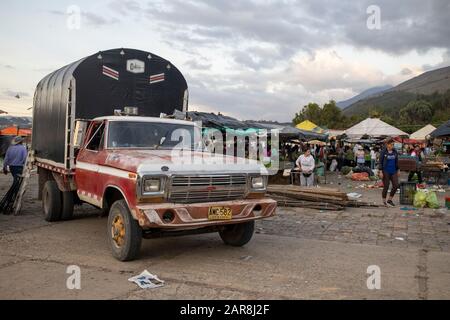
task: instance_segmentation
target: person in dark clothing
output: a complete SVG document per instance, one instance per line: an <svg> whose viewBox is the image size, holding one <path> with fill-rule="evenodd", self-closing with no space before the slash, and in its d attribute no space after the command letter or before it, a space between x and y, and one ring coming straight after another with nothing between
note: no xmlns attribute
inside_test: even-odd
<svg viewBox="0 0 450 320"><path fill-rule="evenodd" d="M417 144L412 151L411 154L411 156L415 157L417 166L417 170L415 171L410 171L409 175L408 176L408 181L411 182L415 174L417 174L419 184L421 184L423 181L421 172L419 168L422 160L422 152L419 146Z"/></svg>
<svg viewBox="0 0 450 320"><path fill-rule="evenodd" d="M337 164L338 162L337 169L340 173L344 164L345 158L345 152L343 147L338 147L337 150Z"/></svg>
<svg viewBox="0 0 450 320"><path fill-rule="evenodd" d="M26 148L23 144L23 137L18 136L13 139L9 148L8 148L4 159L3 166L3 173L6 174L8 173L8 167L13 177L15 182L18 180L23 171L23 167L24 167L27 156L27 152Z"/></svg>
<svg viewBox="0 0 450 320"><path fill-rule="evenodd" d="M383 181L383 185L382 198L384 205L394 207L395 205L393 201L393 198L398 188L398 173L399 169L398 164L398 154L394 147L394 141L390 140L386 142L385 148L381 151L379 165L379 173L380 177ZM390 182L392 185L388 200L386 200Z"/></svg>

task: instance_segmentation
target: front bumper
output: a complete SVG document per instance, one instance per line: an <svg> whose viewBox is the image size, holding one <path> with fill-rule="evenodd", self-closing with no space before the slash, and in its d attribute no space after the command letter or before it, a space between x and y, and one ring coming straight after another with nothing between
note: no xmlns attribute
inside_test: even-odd
<svg viewBox="0 0 450 320"><path fill-rule="evenodd" d="M274 216L277 205L276 201L268 198L252 199L225 201L201 203L184 204L168 203L152 204L138 205L135 210L140 226L145 229L150 228L179 229L192 229L210 226L231 224L249 221ZM233 214L232 219L228 220L208 220L208 214L209 208L215 206L222 206L231 207ZM174 219L169 222L164 221L162 217L166 211L171 211L174 215Z"/></svg>

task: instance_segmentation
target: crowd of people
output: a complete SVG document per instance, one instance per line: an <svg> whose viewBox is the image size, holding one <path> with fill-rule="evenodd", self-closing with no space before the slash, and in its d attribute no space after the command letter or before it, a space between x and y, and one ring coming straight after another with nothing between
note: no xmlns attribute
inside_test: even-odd
<svg viewBox="0 0 450 320"><path fill-rule="evenodd" d="M362 144L346 145L333 144L329 145L315 145L303 144L295 145L285 148L285 158L289 161L295 163L295 167L293 171L298 173L300 177L300 185L308 187L315 185L315 170L320 163L325 164L332 171L337 171L342 172L344 167L349 167L355 172L367 172L372 176L377 175L383 182L382 201L387 206L395 206L393 199L399 186L399 169L398 160L400 155L408 155L415 158L418 169L409 172L408 181L413 181L416 175L419 183L423 183L420 168L420 164L426 156L432 154L432 149L430 145L423 147L419 145L408 146L400 152L396 150L394 140L389 139L380 144L371 146ZM334 159L331 162L327 157Z"/></svg>

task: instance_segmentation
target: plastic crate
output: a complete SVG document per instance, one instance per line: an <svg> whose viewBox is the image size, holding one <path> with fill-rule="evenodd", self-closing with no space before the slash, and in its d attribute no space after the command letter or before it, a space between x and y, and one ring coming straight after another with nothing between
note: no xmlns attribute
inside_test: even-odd
<svg viewBox="0 0 450 320"><path fill-rule="evenodd" d="M414 197L416 190L416 183L414 182L401 182L400 185L400 204L403 205L413 205L414 201Z"/></svg>
<svg viewBox="0 0 450 320"><path fill-rule="evenodd" d="M402 171L416 171L417 169L417 162L415 157L407 156L399 156L398 163L399 169Z"/></svg>

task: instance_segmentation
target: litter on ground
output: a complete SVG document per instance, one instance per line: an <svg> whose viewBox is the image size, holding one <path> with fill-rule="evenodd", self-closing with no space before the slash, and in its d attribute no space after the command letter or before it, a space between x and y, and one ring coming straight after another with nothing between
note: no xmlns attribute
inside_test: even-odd
<svg viewBox="0 0 450 320"><path fill-rule="evenodd" d="M147 289L156 288L164 286L165 282L164 281L159 279L157 276L152 274L146 270L145 269L142 273L136 276L129 278L128 281L136 283L139 287L143 289Z"/></svg>

